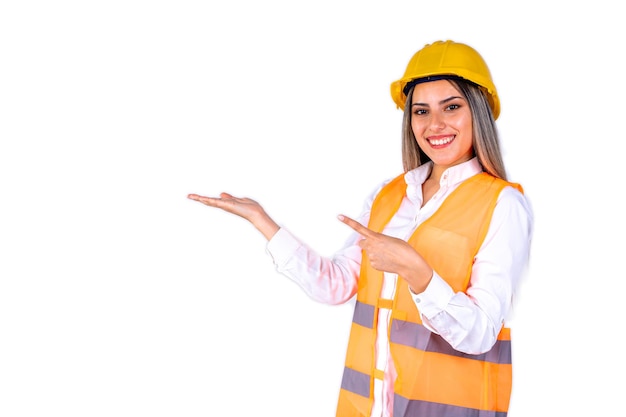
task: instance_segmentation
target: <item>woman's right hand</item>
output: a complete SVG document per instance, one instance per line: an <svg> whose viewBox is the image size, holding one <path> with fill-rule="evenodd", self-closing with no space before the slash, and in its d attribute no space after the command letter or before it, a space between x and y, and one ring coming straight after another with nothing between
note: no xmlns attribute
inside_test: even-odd
<svg viewBox="0 0 626 417"><path fill-rule="evenodd" d="M261 205L257 202L249 198L239 198L227 193L221 193L219 197L213 197L201 196L197 194L189 194L188 198L192 200L197 201L208 206L218 208L241 217L247 220L251 223L269 240L280 228L267 214Z"/></svg>

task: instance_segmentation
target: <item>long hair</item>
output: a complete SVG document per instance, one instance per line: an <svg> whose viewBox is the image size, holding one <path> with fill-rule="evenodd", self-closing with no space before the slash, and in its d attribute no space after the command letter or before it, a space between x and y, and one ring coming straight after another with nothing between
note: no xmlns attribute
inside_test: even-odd
<svg viewBox="0 0 626 417"><path fill-rule="evenodd" d="M472 143L474 152L484 171L496 177L506 180L507 176L502 156L498 131L493 115L485 94L480 87L464 80L448 79L467 101L471 112L473 131L473 138ZM413 86L406 94L407 98L404 111L402 130L402 158L404 171L407 172L431 160L418 145L411 126Z"/></svg>

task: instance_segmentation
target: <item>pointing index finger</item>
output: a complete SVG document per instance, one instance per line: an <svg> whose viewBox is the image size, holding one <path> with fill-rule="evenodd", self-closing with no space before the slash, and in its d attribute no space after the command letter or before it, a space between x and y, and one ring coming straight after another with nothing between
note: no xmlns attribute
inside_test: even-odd
<svg viewBox="0 0 626 417"><path fill-rule="evenodd" d="M343 215L339 215L338 218L339 220L350 227L354 230L361 235L365 237L370 237L375 233L369 229L356 221L347 216Z"/></svg>

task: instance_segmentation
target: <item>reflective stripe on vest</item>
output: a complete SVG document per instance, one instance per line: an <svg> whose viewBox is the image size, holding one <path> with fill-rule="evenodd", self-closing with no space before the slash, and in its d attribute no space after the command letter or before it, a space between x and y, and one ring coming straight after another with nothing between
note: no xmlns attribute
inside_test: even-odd
<svg viewBox="0 0 626 417"><path fill-rule="evenodd" d="M390 349L398 375L394 387L394 417L433 415L443 415L457 417L476 416L485 417L506 416L511 390L511 358L510 329L502 328L496 343L490 351L479 355L471 355L456 351L441 337L431 332L422 325L419 313L410 295L406 281L398 278L396 295L393 300L379 299L384 274L371 268L364 252L354 313L336 416L346 417L369 416L373 402L373 380L382 373L375 369L375 342L379 307L391 309L391 324L389 329ZM481 173L463 182L428 220L421 224L408 241L455 291L465 291L468 286L473 259L484 240L499 193L505 186L512 185L522 192L521 186ZM368 228L380 232L398 209L407 189L403 174L383 188L374 201Z"/></svg>

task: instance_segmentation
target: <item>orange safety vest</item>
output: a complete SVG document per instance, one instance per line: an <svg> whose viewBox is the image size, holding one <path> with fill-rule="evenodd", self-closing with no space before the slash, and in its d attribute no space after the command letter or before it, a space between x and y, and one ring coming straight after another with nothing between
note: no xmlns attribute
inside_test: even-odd
<svg viewBox="0 0 626 417"><path fill-rule="evenodd" d="M503 417L507 415L512 385L512 370L510 328L502 327L494 346L486 353L473 355L456 351L440 336L430 331L423 325L405 279L398 278L395 299L380 299L383 273L372 268L364 251L354 313L336 415L340 417L369 417L373 403L374 378L383 379L383 371L375 369L375 343L379 307L391 309L391 322L388 335L391 353L397 373L394 389L394 417L440 416L453 417ZM505 186L512 186L523 192L521 185L502 180L483 172L466 180L453 191L435 213L417 228L408 241L440 276L457 292L466 290L469 284L473 260L487 233L499 193ZM383 188L374 201L368 227L380 233L398 209L406 191L405 175L400 175Z"/></svg>

